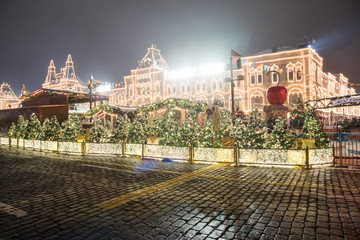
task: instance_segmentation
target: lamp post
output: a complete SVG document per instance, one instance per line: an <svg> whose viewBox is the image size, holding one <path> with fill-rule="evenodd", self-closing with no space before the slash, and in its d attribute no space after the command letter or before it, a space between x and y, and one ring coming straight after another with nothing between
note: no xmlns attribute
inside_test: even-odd
<svg viewBox="0 0 360 240"><path fill-rule="evenodd" d="M229 80L229 78L225 79L225 82L230 82L231 88L230 86L231 94L231 111L233 117L235 114L234 95L234 86L233 67L234 69L233 64L235 61L236 65L236 69L240 69L241 67L241 55L233 50L231 48L230 66L230 71L231 75ZM235 80L239 81L245 78L243 77L245 76L240 76Z"/></svg>
<svg viewBox="0 0 360 240"><path fill-rule="evenodd" d="M91 75L91 79L90 77L88 88L89 88L90 100L89 98L90 106L90 110L92 110L92 90L94 87L94 81L92 73Z"/></svg>

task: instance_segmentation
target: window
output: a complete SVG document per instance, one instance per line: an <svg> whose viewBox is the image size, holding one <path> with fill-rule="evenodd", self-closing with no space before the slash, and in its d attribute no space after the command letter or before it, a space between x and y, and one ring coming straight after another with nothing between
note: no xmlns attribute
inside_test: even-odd
<svg viewBox="0 0 360 240"><path fill-rule="evenodd" d="M187 86L187 91L190 92L191 90L190 85Z"/></svg>
<svg viewBox="0 0 360 240"><path fill-rule="evenodd" d="M204 92L206 89L206 85L204 83L202 89Z"/></svg>
<svg viewBox="0 0 360 240"><path fill-rule="evenodd" d="M213 89L216 89L216 82L213 82Z"/></svg>
<svg viewBox="0 0 360 240"><path fill-rule="evenodd" d="M222 89L222 81L220 81L219 84L219 88Z"/></svg>
<svg viewBox="0 0 360 240"><path fill-rule="evenodd" d="M272 73L273 82L275 83L278 82L278 77L277 73Z"/></svg>
<svg viewBox="0 0 360 240"><path fill-rule="evenodd" d="M200 86L201 85L197 84L197 90L200 91Z"/></svg>
<svg viewBox="0 0 360 240"><path fill-rule="evenodd" d="M182 87L182 92L186 91L185 90L185 87L183 85Z"/></svg>
<svg viewBox="0 0 360 240"><path fill-rule="evenodd" d="M258 84L262 84L262 75L260 74L258 74Z"/></svg>
<svg viewBox="0 0 360 240"><path fill-rule="evenodd" d="M168 88L168 94L171 94L171 88Z"/></svg>
<svg viewBox="0 0 360 240"><path fill-rule="evenodd" d="M293 81L294 79L294 72L291 70L288 74L288 81Z"/></svg>
<svg viewBox="0 0 360 240"><path fill-rule="evenodd" d="M173 93L175 93L176 89L177 88L173 87Z"/></svg>
<svg viewBox="0 0 360 240"><path fill-rule="evenodd" d="M255 76L253 74L251 77L251 85L254 85L255 83Z"/></svg>
<svg viewBox="0 0 360 240"><path fill-rule="evenodd" d="M295 73L297 73L297 78L295 79L300 80L301 80L301 71L299 70Z"/></svg>

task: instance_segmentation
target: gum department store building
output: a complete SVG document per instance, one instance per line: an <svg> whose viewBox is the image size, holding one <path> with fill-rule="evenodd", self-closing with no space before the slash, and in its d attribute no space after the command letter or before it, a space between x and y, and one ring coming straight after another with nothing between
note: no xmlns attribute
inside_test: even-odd
<svg viewBox="0 0 360 240"><path fill-rule="evenodd" d="M348 79L341 74L323 73L323 59L310 47L296 49L284 48L267 50L252 56L242 57L242 68L233 70L233 74L235 81L234 93L235 109L241 110L247 113L255 109L260 109L269 104L266 97L267 89L276 85L280 81L279 85L286 86L288 93L288 99L285 104L294 103L299 97L304 102L308 100L339 96L356 94L355 89L349 87ZM110 104L120 106L139 106L154 103L167 98L182 98L209 103L217 103L221 106L231 109L230 83L224 80L230 77L230 70L208 68L177 73L172 72L158 50L152 45L138 65L136 69L131 70L131 75L125 76L120 88L114 88L110 94ZM87 88L75 73L74 64L69 54L64 66L57 74L53 60L51 60L43 87L44 88L82 92ZM326 120L324 124L333 124L338 118L350 118L360 116L359 107L342 107L326 109L321 109L320 115ZM11 89L6 83L0 90L0 105L2 109L8 108L10 97L13 102L14 95ZM269 69L279 68L283 70L279 79L276 73L269 73ZM266 70L263 65L268 66Z"/></svg>
<svg viewBox="0 0 360 240"><path fill-rule="evenodd" d="M348 87L349 81L343 74L323 73L323 58L310 47L295 49L284 48L280 49L269 49L255 55L241 58L243 63L242 68L233 70L234 79L240 79L242 74L244 79L235 81L234 94L235 108L247 113L255 109L260 109L269 104L266 97L267 89L276 85L280 81L279 85L286 86L288 93L288 98L285 104L294 103L299 98L304 102L308 100L356 94L355 89ZM230 77L230 71L223 71L206 74L201 72L192 76L174 77L159 50L151 46L144 57L139 63L136 69L131 70L131 75L124 77L124 85L120 88L113 89L109 104L127 106L139 106L153 103L168 98L182 98L210 103L216 102L231 110L230 83L224 80ZM351 118L360 114L358 107L338 107L340 108L322 109L320 114L327 120L326 125L339 118ZM280 68L284 70L281 75L264 70L264 64L271 69Z"/></svg>

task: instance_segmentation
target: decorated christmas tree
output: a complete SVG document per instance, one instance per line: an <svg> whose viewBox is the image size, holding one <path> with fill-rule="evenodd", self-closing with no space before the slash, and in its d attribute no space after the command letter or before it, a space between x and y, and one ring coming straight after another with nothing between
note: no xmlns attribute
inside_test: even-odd
<svg viewBox="0 0 360 240"><path fill-rule="evenodd" d="M204 128L202 129L202 133L200 137L200 146L205 147L213 147L219 144L218 142L213 142L217 140L215 136L214 125L213 118L212 120L211 115L206 121Z"/></svg>
<svg viewBox="0 0 360 240"><path fill-rule="evenodd" d="M295 143L295 137L291 131L285 120L281 118L277 118L269 139L268 144L267 142L267 147L271 148L282 149L288 149L294 147Z"/></svg>
<svg viewBox="0 0 360 240"><path fill-rule="evenodd" d="M190 110L192 111L189 111L187 116L180 129L181 133L181 146L191 146L189 145L195 146L199 146L200 136L202 131L199 124L198 119L198 115L196 111Z"/></svg>
<svg viewBox="0 0 360 240"><path fill-rule="evenodd" d="M28 120L25 120L23 116L21 115L20 115L17 122L16 127L17 125L16 130L16 138L20 138L24 139L26 135L26 130L28 122Z"/></svg>
<svg viewBox="0 0 360 240"><path fill-rule="evenodd" d="M41 125L39 120L38 119L37 115L34 113L32 113L29 120L28 125L27 123L25 138L28 139L36 140L41 139Z"/></svg>
<svg viewBox="0 0 360 240"><path fill-rule="evenodd" d="M138 143L138 144L142 143L146 143L149 136L149 126L148 121L149 121L148 117L143 114L136 118L135 118L131 125L128 137L128 142L131 143Z"/></svg>
<svg viewBox="0 0 360 240"><path fill-rule="evenodd" d="M89 140L90 142L94 142L98 143L103 141L101 140L104 139L104 130L105 130L102 122L100 118L98 117L96 117L93 126L90 128L89 133Z"/></svg>
<svg viewBox="0 0 360 240"><path fill-rule="evenodd" d="M309 107L306 112L306 115L303 127L303 131L300 135L301 138L308 139L314 139L315 141L315 145L319 148L321 148L328 147L329 141L328 135L324 133L322 124L319 119L314 108Z"/></svg>
<svg viewBox="0 0 360 240"><path fill-rule="evenodd" d="M12 138L16 138L17 134L17 127L16 123L13 122L10 127L8 131L8 137Z"/></svg>
<svg viewBox="0 0 360 240"><path fill-rule="evenodd" d="M237 137L239 147L248 148L262 148L266 147L266 142L268 135L268 131L266 127L264 117L263 119L262 113L257 110L253 110L255 111L250 112L249 116L248 123L245 129L244 130L239 121L237 126L235 127L239 129L234 131L241 131L242 135L243 136ZM243 140L239 140L240 137L244 139Z"/></svg>
<svg viewBox="0 0 360 240"><path fill-rule="evenodd" d="M117 141L126 142L129 135L130 130L131 126L131 122L130 120L126 114L122 115L119 115L115 123L115 128L114 130L115 138Z"/></svg>
<svg viewBox="0 0 360 240"><path fill-rule="evenodd" d="M47 118L45 119L41 129L41 138L42 140L51 141L56 141L59 139L60 135L61 128L59 123L55 115L53 115L50 120Z"/></svg>
<svg viewBox="0 0 360 240"><path fill-rule="evenodd" d="M305 119L306 116L305 111L304 104L300 99L296 99L298 100L293 104L292 105L292 110L290 114L290 118L291 126L297 128L303 127Z"/></svg>
<svg viewBox="0 0 360 240"><path fill-rule="evenodd" d="M104 132L101 139L101 142L115 142L115 137L112 125L110 121L106 121L104 129Z"/></svg>
<svg viewBox="0 0 360 240"><path fill-rule="evenodd" d="M237 118L234 123L234 125L232 129L231 128L230 136L234 138L236 143L238 147L243 148L245 148L247 145L247 139L244 137L248 135L247 133L247 129L241 118Z"/></svg>
<svg viewBox="0 0 360 240"><path fill-rule="evenodd" d="M60 138L64 141L75 141L77 140L77 136L80 135L84 134L84 130L82 126L82 124L78 116L76 115L71 115L69 119L66 121L62 123L61 133Z"/></svg>
<svg viewBox="0 0 360 240"><path fill-rule="evenodd" d="M181 143L180 123L179 125L180 118L180 113L175 109L175 105L171 104L167 105L165 113L161 120L160 124L159 142L162 145L166 145L179 146Z"/></svg>

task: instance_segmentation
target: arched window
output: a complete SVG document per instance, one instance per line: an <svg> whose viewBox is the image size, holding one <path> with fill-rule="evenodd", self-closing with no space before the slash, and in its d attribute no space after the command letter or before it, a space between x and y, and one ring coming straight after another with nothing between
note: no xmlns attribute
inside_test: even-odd
<svg viewBox="0 0 360 240"><path fill-rule="evenodd" d="M302 92L290 92L288 98L290 104L295 104L301 102L303 102L303 96Z"/></svg>
<svg viewBox="0 0 360 240"><path fill-rule="evenodd" d="M277 72L276 72L271 72L272 82L272 83L276 83L280 80L278 79L279 77ZM278 68L280 68L276 65L273 65L272 68L274 71L277 71Z"/></svg>
<svg viewBox="0 0 360 240"><path fill-rule="evenodd" d="M251 97L251 109L262 109L264 104L264 99L262 95L254 95L252 96Z"/></svg>
<svg viewBox="0 0 360 240"><path fill-rule="evenodd" d="M302 80L303 72L302 64L299 62L298 61L295 65L296 79L297 81L301 81Z"/></svg>
<svg viewBox="0 0 360 240"><path fill-rule="evenodd" d="M294 80L294 76L295 68L294 64L292 64L291 62L286 66L287 70L287 78L289 82L295 81Z"/></svg>
<svg viewBox="0 0 360 240"><path fill-rule="evenodd" d="M257 78L257 85L262 85L263 81L262 73L261 68L258 68L256 72Z"/></svg>
<svg viewBox="0 0 360 240"><path fill-rule="evenodd" d="M251 68L249 72L250 80L250 85L255 85L256 83L255 69L253 68Z"/></svg>
<svg viewBox="0 0 360 240"><path fill-rule="evenodd" d="M221 79L219 82L219 89L222 89L223 87L223 83Z"/></svg>

